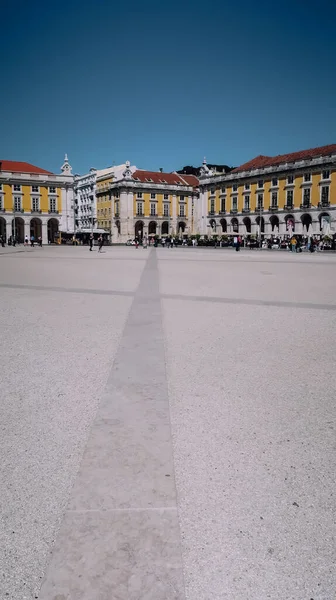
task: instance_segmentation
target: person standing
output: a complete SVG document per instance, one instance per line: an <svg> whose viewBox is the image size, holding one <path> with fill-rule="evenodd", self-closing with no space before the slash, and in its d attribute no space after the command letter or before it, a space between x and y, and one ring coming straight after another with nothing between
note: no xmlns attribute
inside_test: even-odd
<svg viewBox="0 0 336 600"><path fill-rule="evenodd" d="M42 238L40 235L38 238L38 243L41 248L42 246Z"/></svg>
<svg viewBox="0 0 336 600"><path fill-rule="evenodd" d="M34 245L35 239L33 234L30 239L31 243L31 246L33 249Z"/></svg>
<svg viewBox="0 0 336 600"><path fill-rule="evenodd" d="M93 248L93 244L94 238L93 233L90 234L89 243L89 249L91 252Z"/></svg>
<svg viewBox="0 0 336 600"><path fill-rule="evenodd" d="M4 249L5 246L5 239L3 235L1 235L1 244Z"/></svg>
<svg viewBox="0 0 336 600"><path fill-rule="evenodd" d="M25 236L24 245L27 246L29 245L29 240L27 235Z"/></svg>
<svg viewBox="0 0 336 600"><path fill-rule="evenodd" d="M143 248L146 249L147 249L147 238L146 234L143 238Z"/></svg>
<svg viewBox="0 0 336 600"><path fill-rule="evenodd" d="M98 253L99 251L99 254L102 250L103 244L104 242L103 237L101 234L98 239L99 245Z"/></svg>

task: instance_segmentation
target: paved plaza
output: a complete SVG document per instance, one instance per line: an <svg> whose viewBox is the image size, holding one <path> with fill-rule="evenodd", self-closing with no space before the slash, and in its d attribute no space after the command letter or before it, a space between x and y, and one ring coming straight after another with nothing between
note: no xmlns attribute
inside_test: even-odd
<svg viewBox="0 0 336 600"><path fill-rule="evenodd" d="M84 247L23 248L0 248L1 335L1 492L0 599L18 600L329 600L335 599L335 424L336 254L292 254L285 251L240 251L191 248L137 250L132 247L107 247L101 255Z"/></svg>

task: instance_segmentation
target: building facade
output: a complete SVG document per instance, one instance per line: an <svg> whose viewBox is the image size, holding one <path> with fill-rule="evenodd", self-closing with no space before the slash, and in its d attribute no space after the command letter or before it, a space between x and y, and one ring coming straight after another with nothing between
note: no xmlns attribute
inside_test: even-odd
<svg viewBox="0 0 336 600"><path fill-rule="evenodd" d="M199 225L202 235L220 235L237 232L243 235L254 234L275 235L286 236L294 232L298 234L320 235L327 232L331 233L335 230L336 214L336 144L295 153L273 157L259 156L224 175L214 174L204 162L200 177L200 203L201 221Z"/></svg>
<svg viewBox="0 0 336 600"><path fill-rule="evenodd" d="M198 179L192 175L180 175L176 173L153 172L138 169L134 170L127 161L123 172L107 184L103 193L107 197L111 211L111 230L113 243L123 243L133 237L177 235L193 233L199 218L198 213L199 202Z"/></svg>
<svg viewBox="0 0 336 600"><path fill-rule="evenodd" d="M0 160L0 233L6 240L14 236L18 241L23 242L25 237L42 238L43 243L54 242L60 231L73 230L73 179L71 167L66 156L59 175L55 174L25 162Z"/></svg>

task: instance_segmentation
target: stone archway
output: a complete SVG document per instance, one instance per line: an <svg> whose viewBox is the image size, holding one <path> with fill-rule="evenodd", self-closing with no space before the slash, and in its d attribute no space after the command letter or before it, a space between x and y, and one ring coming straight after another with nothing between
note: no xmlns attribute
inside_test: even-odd
<svg viewBox="0 0 336 600"><path fill-rule="evenodd" d="M169 222L167 221L163 221L161 227L161 235L168 235L169 233Z"/></svg>
<svg viewBox="0 0 336 600"><path fill-rule="evenodd" d="M277 229L276 233L279 233L279 217L276 215L272 215L269 220L271 225L272 232L275 232L275 229Z"/></svg>
<svg viewBox="0 0 336 600"><path fill-rule="evenodd" d="M309 227L313 226L312 225L312 218L310 214L308 213L306 213L301 216L301 220L303 228L303 234L306 235L308 234Z"/></svg>
<svg viewBox="0 0 336 600"><path fill-rule="evenodd" d="M245 217L243 220L243 223L246 228L246 232L247 234L251 234L251 219L249 217Z"/></svg>
<svg viewBox="0 0 336 600"><path fill-rule="evenodd" d="M235 217L231 219L231 223L232 229L233 232L238 233L239 229L239 222L237 218Z"/></svg>
<svg viewBox="0 0 336 600"><path fill-rule="evenodd" d="M256 219L256 223L259 229L260 226L261 233L264 233L265 231L265 222L264 217L262 217L258 216Z"/></svg>
<svg viewBox="0 0 336 600"><path fill-rule="evenodd" d="M135 238L142 239L143 239L143 233L144 223L141 221L137 221L135 224Z"/></svg>
<svg viewBox="0 0 336 600"><path fill-rule="evenodd" d="M185 232L186 226L185 222L181 221L178 224L178 230L179 232L183 233Z"/></svg>
<svg viewBox="0 0 336 600"><path fill-rule="evenodd" d="M291 231L292 234L295 230L295 219L293 215L289 214L285 216L286 231Z"/></svg>
<svg viewBox="0 0 336 600"><path fill-rule="evenodd" d="M227 232L227 222L225 218L223 218L220 220L220 224L222 228L222 232L224 233Z"/></svg>
<svg viewBox="0 0 336 600"><path fill-rule="evenodd" d="M57 219L53 218L52 218L48 220L48 242L50 243L54 243L56 242L56 238L58 234L59 228L59 223Z"/></svg>
<svg viewBox="0 0 336 600"><path fill-rule="evenodd" d="M5 241L7 237L6 230L6 220L2 217L0 217L0 236L2 236Z"/></svg>
<svg viewBox="0 0 336 600"><path fill-rule="evenodd" d="M12 221L12 236L16 236L14 237L20 242L18 243L23 243L24 241L24 219L20 217L14 217Z"/></svg>
<svg viewBox="0 0 336 600"><path fill-rule="evenodd" d="M156 235L157 231L157 223L155 221L151 221L148 226L148 234L151 235Z"/></svg>
<svg viewBox="0 0 336 600"><path fill-rule="evenodd" d="M212 231L212 233L216 234L216 230L217 226L215 219L211 219L209 222L210 227Z"/></svg>
<svg viewBox="0 0 336 600"><path fill-rule="evenodd" d="M321 214L320 212L318 219L319 219L320 231L329 234L331 222L331 218L329 213L327 212L322 212Z"/></svg>
<svg viewBox="0 0 336 600"><path fill-rule="evenodd" d="M35 241L40 237L42 237L42 223L41 219L37 218L33 218L30 222L30 237L34 236L35 240Z"/></svg>

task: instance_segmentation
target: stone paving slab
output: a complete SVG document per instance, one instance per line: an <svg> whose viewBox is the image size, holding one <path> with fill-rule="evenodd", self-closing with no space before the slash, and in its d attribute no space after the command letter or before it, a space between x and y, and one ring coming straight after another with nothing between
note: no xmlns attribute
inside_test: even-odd
<svg viewBox="0 0 336 600"><path fill-rule="evenodd" d="M333 600L335 593L335 429L336 425L334 356L336 293L335 255L296 255L278 252L219 252L211 249L137 250L133 248L107 248L103 256L89 252L87 248L45 248L0 257L2 387L1 392L1 481L5 482L2 511L1 562L5 576L0 582L0 599L29 600L37 596L43 600L172 600L279 600Z"/></svg>

